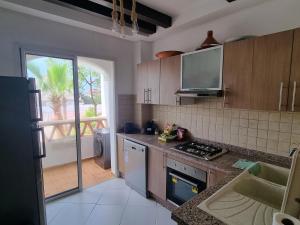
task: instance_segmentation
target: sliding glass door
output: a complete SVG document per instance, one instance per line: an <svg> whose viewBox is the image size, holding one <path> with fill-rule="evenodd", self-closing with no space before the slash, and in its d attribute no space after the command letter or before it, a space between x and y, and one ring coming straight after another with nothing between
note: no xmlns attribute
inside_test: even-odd
<svg viewBox="0 0 300 225"><path fill-rule="evenodd" d="M46 55L33 52L24 52L23 56L24 66L23 71L28 78L35 78L37 89L41 90L41 94L43 115L43 121L39 123L39 127L44 127L45 133L46 155L42 162L43 168L44 189L46 198L53 198L62 196L62 195L77 191L82 187L81 180L80 145L79 117L78 100L78 91L77 62L75 58L69 57L62 57Z"/></svg>

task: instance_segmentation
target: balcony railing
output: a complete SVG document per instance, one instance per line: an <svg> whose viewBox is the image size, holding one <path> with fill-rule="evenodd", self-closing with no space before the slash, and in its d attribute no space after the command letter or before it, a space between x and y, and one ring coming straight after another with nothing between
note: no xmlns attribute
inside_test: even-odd
<svg viewBox="0 0 300 225"><path fill-rule="evenodd" d="M69 119L71 120L65 120L51 121L41 122L40 125L45 128L45 133L47 141L50 141L59 139L67 137L75 136L75 123L73 119ZM84 118L80 119L80 135L83 136L89 135L93 134L93 130L97 128L103 128L107 127L107 118L105 117L91 117L89 118Z"/></svg>

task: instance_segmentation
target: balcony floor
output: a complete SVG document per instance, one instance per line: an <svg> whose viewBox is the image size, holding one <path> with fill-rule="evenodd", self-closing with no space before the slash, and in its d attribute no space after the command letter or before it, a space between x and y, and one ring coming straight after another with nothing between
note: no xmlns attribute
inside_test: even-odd
<svg viewBox="0 0 300 225"><path fill-rule="evenodd" d="M77 166L76 162L60 166L44 169L43 173L44 181L44 186L45 196L48 197L67 190L72 189L77 187ZM113 178L113 174L112 174L110 169L105 170L95 163L94 159L87 159L82 161L83 188L85 188L93 186L103 182L109 179Z"/></svg>

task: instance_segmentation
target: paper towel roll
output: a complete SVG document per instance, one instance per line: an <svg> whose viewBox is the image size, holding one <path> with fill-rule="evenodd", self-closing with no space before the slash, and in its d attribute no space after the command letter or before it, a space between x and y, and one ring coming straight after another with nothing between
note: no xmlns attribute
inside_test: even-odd
<svg viewBox="0 0 300 225"><path fill-rule="evenodd" d="M273 221L272 225L300 225L300 220L297 219L289 215L281 213L275 213L273 216Z"/></svg>

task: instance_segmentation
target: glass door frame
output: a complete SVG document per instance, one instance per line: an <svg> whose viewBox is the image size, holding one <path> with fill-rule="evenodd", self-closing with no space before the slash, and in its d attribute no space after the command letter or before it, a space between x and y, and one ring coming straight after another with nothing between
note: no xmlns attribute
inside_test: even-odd
<svg viewBox="0 0 300 225"><path fill-rule="evenodd" d="M48 202L67 196L71 195L75 193L81 192L83 188L82 175L81 145L80 128L80 121L79 98L78 74L78 61L76 55L69 54L65 52L46 49L43 50L30 48L20 48L21 64L21 69L22 77L27 78L27 66L26 55L35 55L39 56L56 58L70 60L72 61L73 69L73 79L74 93L75 115L75 119L76 141L76 145L77 165L78 183L78 187L59 193L49 197L45 198L46 202Z"/></svg>

